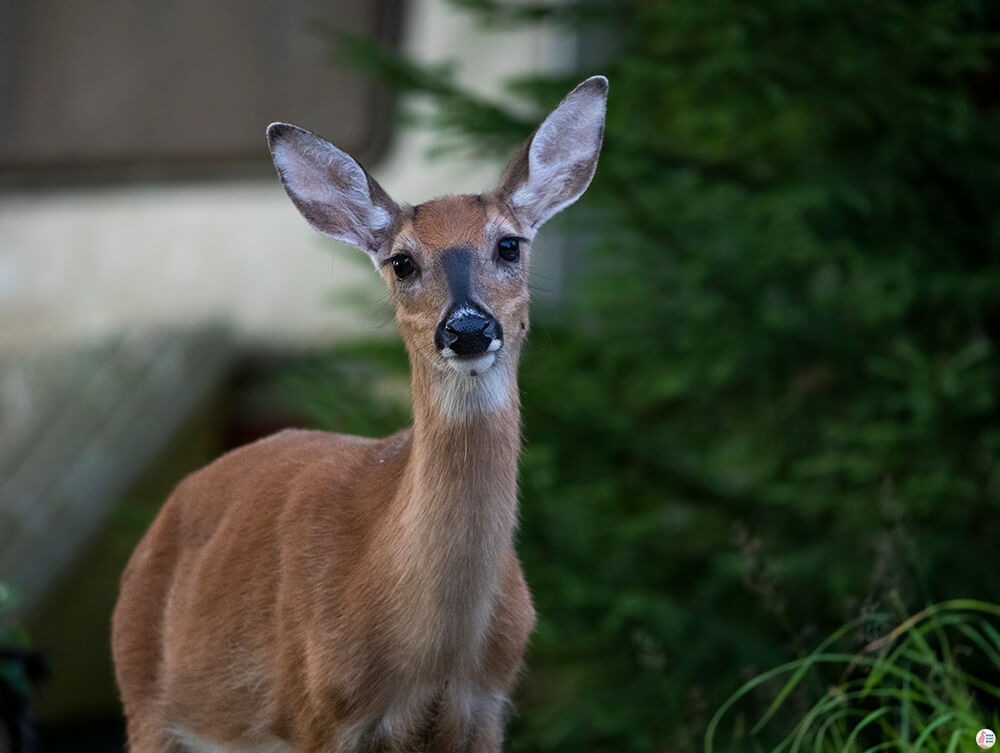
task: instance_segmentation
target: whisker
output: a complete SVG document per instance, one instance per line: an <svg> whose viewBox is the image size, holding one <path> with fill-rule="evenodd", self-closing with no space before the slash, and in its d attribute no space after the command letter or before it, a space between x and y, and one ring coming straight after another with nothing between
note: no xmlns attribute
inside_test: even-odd
<svg viewBox="0 0 1000 753"><path fill-rule="evenodd" d="M382 330L393 322L395 320L391 312L390 314L384 317L382 321L378 324L374 326L373 331L378 332Z"/></svg>
<svg viewBox="0 0 1000 753"><path fill-rule="evenodd" d="M528 287L533 291L545 293L550 294L555 294L557 293L553 290L539 286L533 283L528 283Z"/></svg>

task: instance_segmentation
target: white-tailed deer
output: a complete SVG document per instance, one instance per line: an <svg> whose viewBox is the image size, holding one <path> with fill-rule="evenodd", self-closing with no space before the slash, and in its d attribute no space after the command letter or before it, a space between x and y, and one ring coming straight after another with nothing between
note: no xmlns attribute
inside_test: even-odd
<svg viewBox="0 0 1000 753"><path fill-rule="evenodd" d="M542 224L581 195L593 178L603 137L607 80L597 75L573 90L514 155L494 193L443 197L414 207L399 206L350 156L304 129L278 122L267 129L273 159L290 198L314 229L367 251L387 284L412 367L413 426L382 440L309 431L285 431L229 453L180 483L135 551L123 575L113 622L113 653L132 753L251 751L258 753L358 753L364 751L500 751L506 702L536 617L513 545L516 522L520 417L517 366L528 323L530 241Z"/></svg>

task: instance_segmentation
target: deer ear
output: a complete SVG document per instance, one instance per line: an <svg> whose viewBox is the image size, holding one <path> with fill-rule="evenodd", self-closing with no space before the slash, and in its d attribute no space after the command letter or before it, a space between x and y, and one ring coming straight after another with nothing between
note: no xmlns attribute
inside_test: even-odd
<svg viewBox="0 0 1000 753"><path fill-rule="evenodd" d="M288 195L311 226L330 237L362 249L374 257L382 245L390 240L389 233L399 211L398 206L352 157L311 132L293 125L279 122L270 124L266 132L273 160Z"/></svg>
<svg viewBox="0 0 1000 753"><path fill-rule="evenodd" d="M595 172L603 139L608 81L604 76L592 76L577 86L544 121L514 155L503 174L498 191L527 222L532 229L537 229L555 214L575 202L589 186Z"/></svg>

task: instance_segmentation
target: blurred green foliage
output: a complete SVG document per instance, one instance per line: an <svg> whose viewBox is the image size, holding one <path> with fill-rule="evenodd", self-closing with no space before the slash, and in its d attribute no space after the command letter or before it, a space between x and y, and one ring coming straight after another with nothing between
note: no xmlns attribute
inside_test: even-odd
<svg viewBox="0 0 1000 753"><path fill-rule="evenodd" d="M874 612L894 588L911 607L958 596L998 600L995 555L1000 537L1000 211L1000 5L970 0L737 2L728 0L520 3L461 0L492 27L545 22L575 27L602 55L583 71L511 81L511 94L538 107L537 120L462 91L448 66L423 67L358 39L337 37L338 54L402 90L423 94L437 106L430 120L445 142L499 154L511 150L574 83L598 70L611 81L606 142L596 180L581 204L568 211L585 242L567 260L574 291L555 325L534 333L522 367L526 437L522 466L522 557L541 615L512 728L511 751L648 751L697 749L711 713L743 679L798 655L846 619ZM295 390L326 426L347 412L352 431L383 431L385 421L359 422L370 379L340 379L333 390L301 373ZM891 623L868 619L857 641L871 639Z"/></svg>
<svg viewBox="0 0 1000 753"><path fill-rule="evenodd" d="M22 627L10 623L7 613L11 611L18 598L11 587L0 581L0 649L27 649L31 646L26 630ZM22 662L0 656L0 682L8 687L14 692L26 698L30 692L31 684L27 672Z"/></svg>

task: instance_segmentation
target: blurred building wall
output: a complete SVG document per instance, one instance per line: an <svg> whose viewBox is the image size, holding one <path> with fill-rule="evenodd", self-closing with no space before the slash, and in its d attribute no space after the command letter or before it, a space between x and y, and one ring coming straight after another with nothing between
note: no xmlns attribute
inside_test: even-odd
<svg viewBox="0 0 1000 753"><path fill-rule="evenodd" d="M0 347L80 343L137 328L186 327L213 320L233 327L239 341L251 346L321 344L343 334L373 330L379 322L350 306L331 304L339 292L352 291L351 299L369 295L373 302L383 294L369 264L358 251L338 247L309 228L293 208L274 176L263 178L69 187L50 186L0 192ZM481 93L499 95L503 78L522 72L558 68L573 62L574 41L549 29L486 34L468 14L458 13L442 0L412 0L405 5L402 47L422 61L457 61L460 80ZM404 131L396 133L384 158L368 168L396 199L414 204L445 192L479 191L493 186L500 166L487 161L451 156L432 161L426 153L434 142L433 134ZM261 122L259 150L267 150Z"/></svg>

